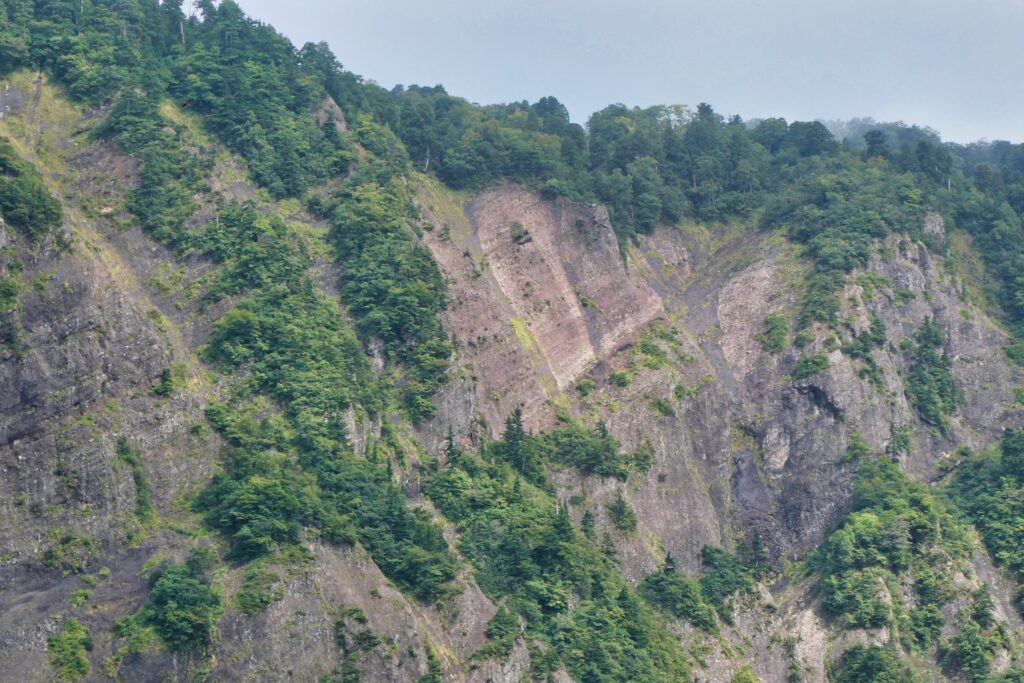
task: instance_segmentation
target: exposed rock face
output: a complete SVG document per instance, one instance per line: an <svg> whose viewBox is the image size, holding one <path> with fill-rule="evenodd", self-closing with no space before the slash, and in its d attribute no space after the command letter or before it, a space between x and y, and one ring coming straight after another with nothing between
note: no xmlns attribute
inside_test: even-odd
<svg viewBox="0 0 1024 683"><path fill-rule="evenodd" d="M619 256L617 242L605 209L575 204L567 201L545 202L532 193L512 187L487 192L466 206L485 264L519 320L524 321L529 334L554 377L559 390L565 390L594 363L633 338L642 326L664 313L659 299L648 284L628 274Z"/></svg>
<svg viewBox="0 0 1024 683"><path fill-rule="evenodd" d="M0 89L0 116L11 116L19 114L25 106L25 95L22 90L8 83L4 83Z"/></svg>
<svg viewBox="0 0 1024 683"><path fill-rule="evenodd" d="M802 266L785 250L756 234L739 235L710 253L701 240L672 229L658 229L622 262L602 211L565 201L547 202L517 187L491 190L467 204L463 231L439 240L442 225L427 239L455 292L449 325L476 380L477 409L495 429L514 404L522 403L534 426L550 420L549 398L589 374L598 381L598 394L576 406L582 414L600 415L627 448L649 439L656 455L651 475L628 494L651 538L624 542L638 546L625 554L637 577L654 566L663 548L691 567L701 546L755 531L767 537L783 557L798 558L815 546L843 511L854 467L840 460L854 433L876 451L883 450L894 426L913 426L915 447L905 465L923 479L934 478L934 464L961 443L981 448L1024 417L1012 394L1021 374L1006 364L1000 352L1006 335L977 308L961 300L956 282L944 271L943 258L895 236L879 246L866 272L874 274L874 286L849 285L840 317L854 322L852 333L864 332L873 313L887 325L889 343L874 353L884 384L877 387L860 374L861 364L830 345L828 332L821 330L804 353L827 353L829 368L797 384L787 379L801 352L791 348L777 355L766 353L758 339L765 316L776 311L793 315L800 293L793 283ZM967 398L947 437L917 420L900 378L908 369L908 359L898 346L932 317L945 332L957 379ZM611 371L627 367L630 346L656 317L678 325L682 352L690 362L656 370L640 369L626 389L606 383ZM650 408L651 397L678 403L675 417L661 416ZM696 390L680 402L672 394L678 385ZM533 374L522 371L526 358L532 361ZM473 424L466 415L452 424Z"/></svg>
<svg viewBox="0 0 1024 683"><path fill-rule="evenodd" d="M477 384L476 405L494 432L513 407L522 402L531 421L539 419L541 404L568 389L593 365L634 338L646 324L665 313L659 297L644 280L626 270L605 208L564 201L548 202L521 188L501 187L484 193L465 206L465 216L443 214L444 197L424 197L423 210L438 225L425 239L449 280L452 300L449 327L460 348L459 358Z"/></svg>
<svg viewBox="0 0 1024 683"><path fill-rule="evenodd" d="M961 299L961 284L946 271L943 258L896 235L878 245L866 272L852 274L839 318L851 321L850 336L865 331L874 313L886 324L888 343L873 352L882 382L876 386L860 372L863 364L840 351L829 330L816 329L807 348L767 354L758 338L766 315L779 312L793 317L799 302L801 265L786 247L757 234L741 234L711 250L705 237L661 228L629 250L625 263L610 256L611 239L578 232L591 207L560 202L548 205L516 188L493 190L467 204L462 233L439 226L426 238L457 295L448 323L460 346L460 359L473 367L477 400L460 406L484 416L492 432L515 403L522 403L533 426L551 421L551 378L584 421L600 417L627 449L648 440L654 450L651 473L624 486L618 482L563 474L558 483L567 494L581 495L606 529L605 505L622 491L641 521L637 534L617 538L620 565L636 581L656 568L667 551L692 572L698 569L699 550L707 543L728 545L737 537L761 534L781 558L798 559L814 548L846 510L855 464L843 461L843 452L855 434L876 451L884 450L894 427L911 427L913 445L903 464L920 479L935 479L935 464L962 443L981 448L1024 419L1012 390L1023 378L1000 353L1007 336L979 309ZM920 421L902 383L910 357L899 346L932 318L944 331L957 382L965 392L965 405L951 417L948 435ZM766 637L758 666L767 681L795 661L807 680L823 681L832 640L809 592L784 599L784 611L766 631L799 633L800 643L785 654ZM679 329L677 354L671 366L652 370L636 364L632 345L655 317ZM830 367L798 383L789 377L801 354L826 353ZM477 319L505 332L484 352L472 336ZM590 325L579 292L596 302L595 311L622 312ZM475 421L444 399L445 424L472 425ZM597 391L583 400L566 390L585 376L597 382ZM529 320L529 334L511 335L503 315ZM530 358L538 372L525 380L512 364ZM628 387L613 386L609 375L633 368ZM675 415L664 415L652 408L652 398L671 402ZM482 271L463 252L481 255ZM885 634L865 634L865 640L884 642Z"/></svg>
<svg viewBox="0 0 1024 683"><path fill-rule="evenodd" d="M940 213L934 212L930 212L925 215L924 220L923 231L926 239L930 241L935 248L942 249L945 245L945 230L944 221Z"/></svg>
<svg viewBox="0 0 1024 683"><path fill-rule="evenodd" d="M760 534L780 561L804 557L846 510L854 467L841 456L855 433L877 452L885 448L893 427L910 426L914 446L901 463L920 480L935 480L937 463L962 444L981 449L1024 418L1013 391L1024 378L1002 360L1005 335L979 307L967 302L938 252L947 238L939 216L928 215L925 230L931 250L897 236L877 245L867 270L852 275L842 297L848 336L868 329L873 314L885 322L888 342L873 352L881 381L874 385L824 328L814 330L807 347L768 354L759 339L766 314L795 315L804 266L783 241L752 231L711 236L696 226L661 228L620 250L604 208L565 200L547 201L520 187L504 186L470 198L418 176L411 179L428 230L422 236L448 281L451 305L444 322L458 346L452 378L436 397L438 416L417 432L423 447L437 452L449 428L469 441L498 435L509 411L522 404L530 429L548 427L560 409L591 423L601 418L626 449L651 444L651 471L623 481L558 473L559 496L582 499L602 530L611 529L604 505L622 493L639 516L638 532L614 535L621 568L635 582L656 568L670 551L684 570L697 571L701 547ZM219 392L195 354L227 303L202 312L184 290L164 283L203 277L213 266L196 259L180 259L134 229L115 229L125 187L135 181L134 163L100 142L69 148L75 121L47 122L49 154L62 159L69 249L31 248L0 226L0 276L18 259L31 286L2 321L18 340L0 351L0 676L19 681L49 680L47 643L83 580L42 564L52 530L71 530L96 540L98 551L86 561L90 573L109 566L111 575L92 590L95 609L84 616L94 635L94 661L113 655L112 621L137 609L147 592L144 564L160 557L183 559L199 524L186 499L215 473L222 446L204 425L202 409ZM529 672L529 649L520 641L506 662L471 660L496 609L467 572L457 582L460 592L438 606L423 606L392 587L363 549L333 549L310 539L311 563L280 570L283 599L251 618L229 603L210 656L217 681L317 680L340 664L334 625L345 608L359 608L385 644L359 657L363 680L412 682L427 672L427 648L436 653L450 681L520 681ZM795 665L808 681L823 681L836 640L820 616L814 586L805 582L779 587L758 606L740 606L736 624L707 657L706 678L725 681L739 668L732 645L743 643L763 680L782 680ZM965 401L944 432L920 421L903 385L910 358L899 346L929 319L941 327ZM193 657L154 652L124 658L122 680L189 680L200 665ZM135 483L117 448L120 440L137 450L163 524L138 536ZM238 160L223 154L210 184L227 199L259 198ZM997 614L1020 633L1007 588L983 555L974 560L977 576L996 587ZM380 434L379 422L345 416L357 452ZM827 354L830 367L797 383L790 378L800 355ZM0 88L0 115L20 116L28 98L15 87ZM179 368L183 385L169 398L152 392L164 371ZM219 589L232 596L242 577L234 566L217 578ZM336 271L321 262L313 275L324 291L333 292ZM669 361L646 363L639 341L660 345ZM337 104L327 100L313 113L345 125ZM873 643L889 634L858 633L842 636ZM595 385L585 397L574 389L585 378ZM290 219L321 227L300 211ZM84 198L98 201L99 209L87 214ZM196 222L213 212L212 204L201 207ZM780 637L800 636L786 647Z"/></svg>
<svg viewBox="0 0 1024 683"><path fill-rule="evenodd" d="M285 680L291 677L307 678L315 672L328 672L336 666L335 621L340 610L356 608L366 617L366 624L349 623L349 628L368 629L387 638L391 642L360 655L360 673L366 680L397 682L415 680L428 672L424 643L431 643L443 665L458 671L473 652L485 642L483 631L496 609L474 586L451 601L449 615L444 617L435 610L415 605L389 584L367 553L361 549L343 550L314 545L312 563L288 581L282 601L273 603L257 622L242 614L235 614L222 623L222 664L215 672L219 680L246 681Z"/></svg>
<svg viewBox="0 0 1024 683"><path fill-rule="evenodd" d="M48 133L27 146L61 160L60 174L74 191L64 196L66 250L55 239L35 248L0 227L5 249L0 256L0 277L19 262L21 280L33 284L20 294L16 309L0 316L0 332L13 331L14 344L0 347L0 680L52 681L47 639L60 629L74 591L89 590L88 602L75 612L92 632L92 680L109 680L100 664L120 647L111 635L115 618L136 612L148 593L148 567L166 558L181 562L195 542L186 530L200 528L187 498L207 483L219 464L221 445L203 418L203 409L218 394L196 353L229 301L202 311L183 285L210 272L213 263L181 259L134 228L120 229L124 193L136 179L135 164L103 142L82 146L71 134L88 116L38 123ZM512 660L469 671L468 657L485 641L484 630L495 608L467 575L458 580L458 594L445 602L445 612L421 605L392 587L363 549L333 549L310 543L313 562L282 573L283 598L255 618L240 613L230 598L242 580L238 568L217 579L227 607L210 654L214 679L245 681L318 680L340 665L334 622L344 607L360 607L384 644L359 658L362 680L411 681L426 674L428 646L455 680L483 681L504 671L518 680L530 664L524 646ZM204 662L198 656L152 651L124 656L118 668L121 681L192 680ZM90 539L96 546L84 559L84 572L104 577L93 587L73 572L45 566L41 558L65 530ZM135 516L137 499L133 473L118 452L120 442L137 452L161 524L143 532ZM245 179L244 166L226 154L211 184L225 197L244 200L255 196L255 187ZM379 424L348 415L354 448L361 452L369 438L379 438ZM173 367L181 382L168 398L153 392L165 372ZM23 98L14 87L1 91L0 111L18 113ZM202 206L196 220L213 214L210 206ZM87 216L83 200L99 200ZM44 87L40 95L45 103L55 94ZM313 223L304 213L290 219Z"/></svg>
<svg viewBox="0 0 1024 683"><path fill-rule="evenodd" d="M335 100L331 97L327 95L320 103L314 111L314 118L320 126L324 125L329 119L333 121L336 127L339 132L347 132L348 128L346 119L343 112Z"/></svg>

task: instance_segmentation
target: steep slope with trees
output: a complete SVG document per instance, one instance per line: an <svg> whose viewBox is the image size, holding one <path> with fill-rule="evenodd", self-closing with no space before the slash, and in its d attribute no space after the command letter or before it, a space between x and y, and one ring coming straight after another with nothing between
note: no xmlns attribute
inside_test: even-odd
<svg viewBox="0 0 1024 683"><path fill-rule="evenodd" d="M344 70L323 43L298 47L230 2L199 2L192 17L175 1L4 2L0 9L0 397L0 671L11 680L629 681L728 680L1018 680L1021 675L1020 432L1024 419L1021 148L1007 143L950 146L924 128L851 122L842 144L820 123L724 118L710 107L605 108L580 127L556 99L478 107L435 87L383 89Z"/></svg>

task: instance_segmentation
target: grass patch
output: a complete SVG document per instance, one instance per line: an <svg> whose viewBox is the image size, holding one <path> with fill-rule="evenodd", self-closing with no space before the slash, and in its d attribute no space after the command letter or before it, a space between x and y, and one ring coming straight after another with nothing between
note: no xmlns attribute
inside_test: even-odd
<svg viewBox="0 0 1024 683"><path fill-rule="evenodd" d="M788 317L779 313L767 315L763 321L761 331L757 338L764 350L769 353L775 354L780 352L786 348L788 342L789 328L790 322Z"/></svg>
<svg viewBox="0 0 1024 683"><path fill-rule="evenodd" d="M815 355L805 356L799 360L792 374L793 381L802 381L830 367L830 362L827 354L813 354Z"/></svg>
<svg viewBox="0 0 1024 683"><path fill-rule="evenodd" d="M86 677L90 670L88 654L92 647L89 631L83 624L73 617L68 617L59 632L49 637L48 642L50 663L58 679L62 681L79 681Z"/></svg>

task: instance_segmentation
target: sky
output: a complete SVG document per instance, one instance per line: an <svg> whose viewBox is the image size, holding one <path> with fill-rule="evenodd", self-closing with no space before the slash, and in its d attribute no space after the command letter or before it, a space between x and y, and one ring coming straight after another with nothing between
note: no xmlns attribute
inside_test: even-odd
<svg viewBox="0 0 1024 683"><path fill-rule="evenodd" d="M235 0L251 17L271 24L298 44L326 41L347 69L389 88L397 84L444 85L448 92L482 104L536 99L552 94L566 105L574 121L584 123L590 114L612 103L635 105L711 103L717 112L749 119L780 115L788 120L841 119L869 116L879 121L900 121L933 127L948 141L967 142L979 139L1024 141L1024 0L538 0Z"/></svg>

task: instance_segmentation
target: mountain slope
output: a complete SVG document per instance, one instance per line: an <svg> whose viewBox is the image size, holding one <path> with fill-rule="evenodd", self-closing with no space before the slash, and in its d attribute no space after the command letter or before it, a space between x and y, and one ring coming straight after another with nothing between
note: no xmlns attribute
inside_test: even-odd
<svg viewBox="0 0 1024 683"><path fill-rule="evenodd" d="M632 680L827 680L868 680L863 672L908 665L920 676L982 679L1014 668L1023 633L1012 576L989 559L1019 571L991 511L963 504L964 492L1004 473L1014 490L1014 428L1022 425L1012 280L988 243L999 233L1016 253L1013 160L968 178L936 142L870 157L838 147L816 124L725 121L705 105L691 116L610 107L581 130L551 97L531 106L477 108L434 88L386 92L344 71L321 44L295 48L226 1L187 21L176 4L147 2L39 8L8 2L0 34L8 50L0 132L6 142L0 262L3 406L0 412L0 669L9 680ZM964 515L945 500L950 479Z"/></svg>

